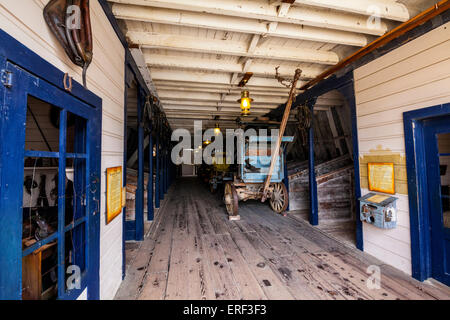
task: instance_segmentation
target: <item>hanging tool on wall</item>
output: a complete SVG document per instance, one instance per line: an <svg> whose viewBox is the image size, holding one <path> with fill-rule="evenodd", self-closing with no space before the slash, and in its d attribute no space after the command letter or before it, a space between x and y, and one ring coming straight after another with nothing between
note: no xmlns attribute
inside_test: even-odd
<svg viewBox="0 0 450 320"><path fill-rule="evenodd" d="M44 18L48 26L62 46L70 59L73 63L83 68L82 78L84 87L87 88L86 77L86 73L89 66L92 61L93 53L93 46L92 31L90 17L89 0L52 0L44 7Z"/></svg>
<svg viewBox="0 0 450 320"><path fill-rule="evenodd" d="M295 96L297 84L300 77L302 73L302 70L296 69L294 77L292 81L288 100L286 106L283 117L280 127L279 135L277 141L272 157L270 166L266 180L264 184L263 190L263 194L261 202L264 202L267 198L268 193L268 189L270 185L271 177L274 170L275 165L280 152L280 148L290 114L291 109ZM278 69L277 72L278 75Z"/></svg>

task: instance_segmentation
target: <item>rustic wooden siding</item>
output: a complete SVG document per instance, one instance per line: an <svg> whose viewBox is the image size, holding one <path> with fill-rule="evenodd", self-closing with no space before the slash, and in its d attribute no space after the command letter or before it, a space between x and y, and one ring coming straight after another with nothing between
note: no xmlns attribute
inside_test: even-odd
<svg viewBox="0 0 450 320"><path fill-rule="evenodd" d="M399 199L398 203L399 213L398 228L391 230L383 230L364 224L364 245L365 251L411 275L411 253L408 198L406 172L404 133L403 124L403 113L412 110L450 102L450 22L442 26L354 71L358 122L358 131L361 173L361 182L362 194L367 194L367 162L374 161L395 162L396 194Z"/></svg>
<svg viewBox="0 0 450 320"><path fill-rule="evenodd" d="M105 178L104 173L107 167L121 166L123 162L123 138L124 112L123 108L124 94L124 66L125 52L122 46L98 2L91 0L91 16L94 40L94 59L88 71L88 88L103 99L102 159L102 201L101 230L100 299L112 299L121 282L122 270L122 218L118 217L106 227L105 220ZM62 48L46 26L42 13L44 7L48 0L29 0L25 1L9 0L2 0L0 4L0 28L15 38L23 44L64 72L68 72L76 81L81 82L81 69L73 65L66 56Z"/></svg>
<svg viewBox="0 0 450 320"><path fill-rule="evenodd" d="M333 160L320 164L315 167L317 184L319 216L319 221L325 220L337 222L341 221L354 220L353 215L352 201L353 197L353 166L349 156L343 156ZM289 175L289 187L290 193L289 204L290 210L309 213L310 209L309 198L309 169L305 169Z"/></svg>

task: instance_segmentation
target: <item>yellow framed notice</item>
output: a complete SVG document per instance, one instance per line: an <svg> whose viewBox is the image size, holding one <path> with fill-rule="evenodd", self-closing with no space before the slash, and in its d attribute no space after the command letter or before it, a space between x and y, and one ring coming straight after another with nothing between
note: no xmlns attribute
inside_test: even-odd
<svg viewBox="0 0 450 320"><path fill-rule="evenodd" d="M113 168L108 168L106 173L107 177L106 195L107 203L106 205L107 209L107 216L106 223L108 224L118 216L122 211L123 186L122 185L122 167L117 167Z"/></svg>
<svg viewBox="0 0 450 320"><path fill-rule="evenodd" d="M368 163L368 176L369 190L391 194L395 194L394 168L394 163Z"/></svg>

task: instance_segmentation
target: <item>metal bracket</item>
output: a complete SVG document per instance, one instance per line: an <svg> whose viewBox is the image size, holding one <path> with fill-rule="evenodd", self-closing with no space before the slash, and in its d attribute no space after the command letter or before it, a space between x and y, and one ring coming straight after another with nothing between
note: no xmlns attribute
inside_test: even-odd
<svg viewBox="0 0 450 320"><path fill-rule="evenodd" d="M2 69L0 73L0 80L3 85L8 88L11 88L12 86L13 75L12 72Z"/></svg>

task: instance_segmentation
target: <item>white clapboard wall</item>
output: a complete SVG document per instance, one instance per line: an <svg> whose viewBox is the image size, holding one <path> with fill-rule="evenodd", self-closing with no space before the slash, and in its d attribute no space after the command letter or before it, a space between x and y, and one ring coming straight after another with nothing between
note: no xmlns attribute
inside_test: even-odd
<svg viewBox="0 0 450 320"><path fill-rule="evenodd" d="M124 124L124 112L123 108L124 96L124 62L125 52L98 1L90 1L91 16L94 40L94 59L88 71L88 88L103 99L102 156L102 203L101 228L100 295L100 299L112 299L121 282L122 270L122 219L121 215L107 226L105 222L105 172L107 167L123 166ZM68 72L75 80L81 83L81 69L72 64L55 38L47 27L43 18L43 9L48 0L1 0L0 5L0 28L12 36L46 60L64 72ZM80 298L86 298L85 292Z"/></svg>
<svg viewBox="0 0 450 320"><path fill-rule="evenodd" d="M450 102L450 22L373 61L354 71L357 109L358 131L360 157L367 155L383 155L388 153L405 155L405 148L403 122L403 112ZM399 219L397 228L392 230L381 230L364 223L364 245L365 251L411 275L411 254L409 212L408 196L404 194L398 194ZM406 177L402 175L395 182L406 184ZM368 190L362 188L362 194L366 194ZM407 168L399 168L405 172Z"/></svg>

